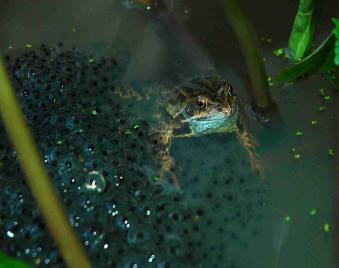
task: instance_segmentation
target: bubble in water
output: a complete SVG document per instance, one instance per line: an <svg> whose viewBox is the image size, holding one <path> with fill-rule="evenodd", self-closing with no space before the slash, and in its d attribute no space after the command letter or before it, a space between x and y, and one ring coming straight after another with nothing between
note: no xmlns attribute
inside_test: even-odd
<svg viewBox="0 0 339 268"><path fill-rule="evenodd" d="M155 254L151 254L151 255L148 260L150 263L154 261L155 257Z"/></svg>
<svg viewBox="0 0 339 268"><path fill-rule="evenodd" d="M7 231L7 236L11 238L13 238L14 237L14 233L10 231Z"/></svg>

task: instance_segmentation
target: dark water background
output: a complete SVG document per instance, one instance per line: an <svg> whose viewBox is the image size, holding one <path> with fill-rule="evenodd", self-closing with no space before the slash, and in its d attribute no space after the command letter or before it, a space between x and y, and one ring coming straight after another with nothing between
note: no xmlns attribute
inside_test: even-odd
<svg viewBox="0 0 339 268"><path fill-rule="evenodd" d="M281 112L282 126L281 131L260 130L258 137L259 147L266 171L265 179L251 175L245 151L234 136L214 135L191 139L176 139L170 150L176 162L177 178L187 198L193 204L204 208L206 220L204 233L210 261L214 267L225 267L234 263L235 267L334 267L332 247L333 237L332 221L333 209L332 204L334 172L334 163L327 150L334 147L334 101L337 93L324 77L314 75L288 86L272 86L271 92ZM175 84L189 77L218 69L231 81L240 96L245 96L244 89L248 84L245 66L237 43L217 1L175 1L170 19L163 20L148 16L147 10L127 10L117 1L0 1L0 46L3 53L20 54L28 43L35 47L41 44L53 45L61 41L69 47L73 45L87 52L100 56L118 55L127 66L123 81L127 84L132 81L154 81L167 85ZM266 1L244 1L244 7L252 19L260 37L272 37L272 43L261 42L268 75L273 76L287 63L273 55L272 51L286 45L297 7L297 1ZM338 1L324 1L322 13L315 40L317 44L328 34L332 26L329 18L338 16ZM241 214L238 220L232 219L227 228L234 228L238 238L222 237L218 230L226 225L224 217L225 211L249 212L254 217L243 230L239 226L248 219ZM324 102L319 93L320 88L326 89L332 100ZM294 146L301 155L301 159L295 159L290 151ZM228 187L227 181L233 176L237 182ZM331 226L329 234L324 231L324 226L327 222ZM148 111L142 114L139 109L138 116L146 119ZM229 195L238 200L230 206ZM309 215L312 208L318 209L315 216ZM317 111L320 105L327 107L324 112ZM318 126L311 126L311 120L318 120ZM296 131L303 131L303 137L296 137ZM228 245L224 250L221 245L223 241ZM203 262L202 267L213 267Z"/></svg>

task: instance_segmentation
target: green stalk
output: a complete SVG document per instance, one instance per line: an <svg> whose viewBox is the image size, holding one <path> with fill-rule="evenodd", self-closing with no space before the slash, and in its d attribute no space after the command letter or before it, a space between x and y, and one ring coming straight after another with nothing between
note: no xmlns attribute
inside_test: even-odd
<svg viewBox="0 0 339 268"><path fill-rule="evenodd" d="M269 91L268 82L262 55L260 49L259 39L256 33L253 25L247 15L242 10L238 0L220 0L224 11L230 23L237 38L245 58L253 89L251 93L253 97L253 101L257 108L264 110L274 105Z"/></svg>
<svg viewBox="0 0 339 268"><path fill-rule="evenodd" d="M295 60L301 60L308 51L312 43L317 19L316 12L318 5L318 0L300 0L299 5L298 11L296 16L294 22L288 45L293 55Z"/></svg>
<svg viewBox="0 0 339 268"><path fill-rule="evenodd" d="M15 94L9 81L3 61L0 56L0 111L6 130L17 153L20 163L25 174L29 186L38 204L47 227L56 243L67 266L73 268L85 268L90 267L90 263L86 256L85 252L72 229L69 223L63 206L53 187L50 177L45 169L37 147L27 124L24 119L23 114L16 100Z"/></svg>

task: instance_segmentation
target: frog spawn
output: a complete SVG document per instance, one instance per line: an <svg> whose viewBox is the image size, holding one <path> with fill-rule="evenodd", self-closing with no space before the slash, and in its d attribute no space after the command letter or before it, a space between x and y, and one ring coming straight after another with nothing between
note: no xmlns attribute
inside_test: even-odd
<svg viewBox="0 0 339 268"><path fill-rule="evenodd" d="M9 63L9 70L21 104L41 150L45 164L66 207L70 223L77 233L96 267L191 267L199 265L206 268L210 264L218 268L221 262L226 267L240 267L235 260L224 260L223 256L228 247L228 238L234 239L239 236L239 230L232 230L227 222L217 227L210 204L222 206L227 202L227 207L232 208L228 221L239 221L236 214L243 211L241 202L235 201L227 192L234 181L229 180L227 189L223 190L212 184L204 195L213 202L189 204L183 193L170 190L163 184L152 180L160 166L154 162L154 145L149 139L150 126L144 121L135 122L118 100L114 91L119 82L121 72L115 60L100 59L93 61L91 57L77 50L64 51L60 48L43 47L22 56L13 63ZM3 131L1 131L0 150L0 205L0 242L1 249L9 254L25 260L37 266L63 267L63 263L53 242L47 234L46 229L17 162L15 152L11 149ZM207 239L212 231L225 237L225 241L215 245ZM226 199L221 201L220 194L213 194L217 190L225 192ZM249 223L254 220L242 213L243 220ZM219 182L225 178L218 176L214 179ZM179 172L179 176L193 176L193 174L183 174Z"/></svg>

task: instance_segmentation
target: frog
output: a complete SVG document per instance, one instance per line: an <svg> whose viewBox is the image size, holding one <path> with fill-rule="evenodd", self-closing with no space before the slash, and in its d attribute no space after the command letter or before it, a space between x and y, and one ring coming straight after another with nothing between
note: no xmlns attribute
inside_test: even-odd
<svg viewBox="0 0 339 268"><path fill-rule="evenodd" d="M246 114L243 103L236 93L231 84L225 79L216 75L210 76L202 76L189 79L172 88L161 90L161 97L156 100L160 108L160 113L155 116L159 120L150 131L151 144L154 145L154 153L161 166L159 179L167 178L178 188L180 188L175 172L175 161L170 152L171 146L174 139L179 138L194 138L217 133L226 134L234 133L239 141L246 149L253 172L259 172L262 176L263 172L263 166L258 155L254 151L256 141L247 129L244 118ZM122 90L118 91L119 97L128 98L136 98L136 102L145 99L152 99L152 94L159 96L152 91L142 97L139 93L130 88L124 94Z"/></svg>

